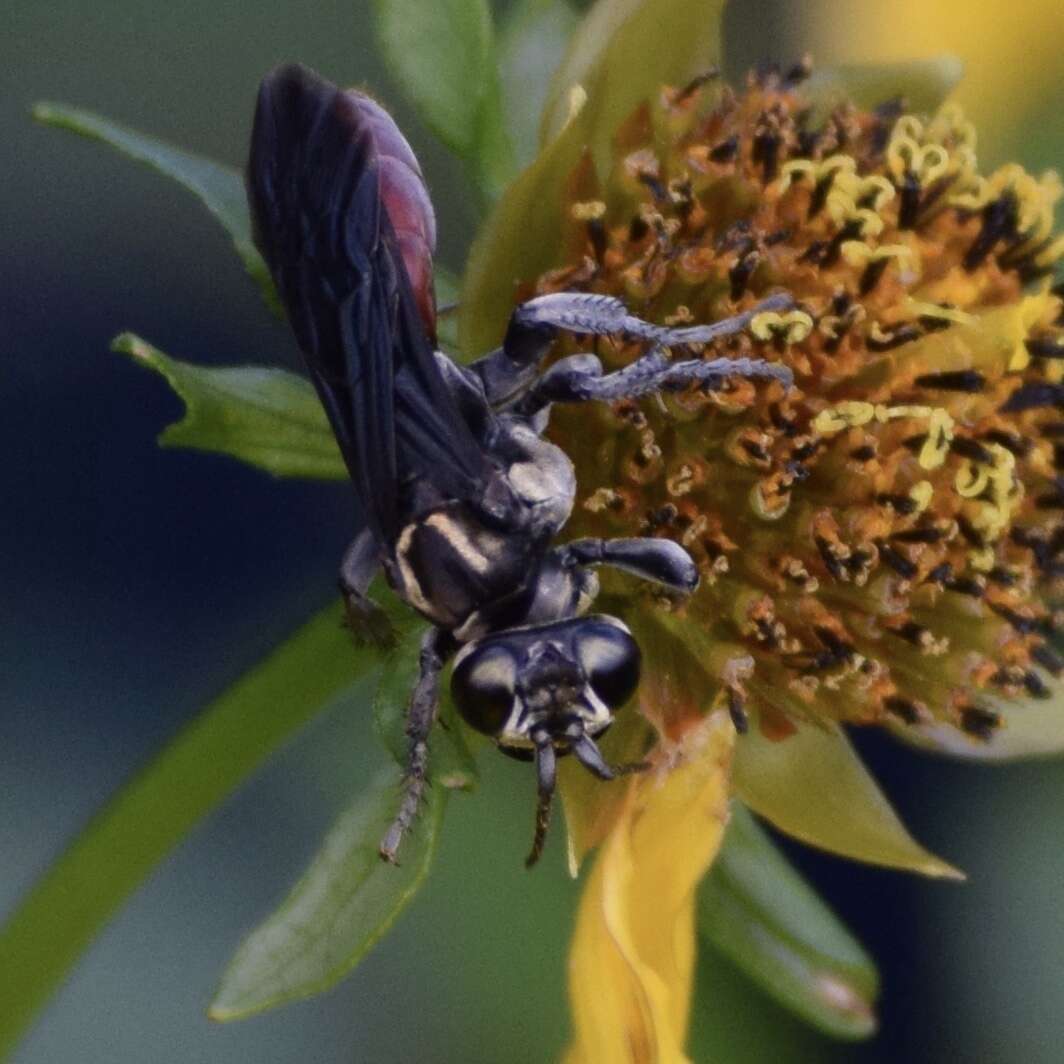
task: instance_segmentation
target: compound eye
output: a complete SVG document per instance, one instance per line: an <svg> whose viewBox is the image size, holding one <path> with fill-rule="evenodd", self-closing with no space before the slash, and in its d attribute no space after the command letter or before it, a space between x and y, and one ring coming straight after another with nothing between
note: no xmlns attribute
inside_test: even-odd
<svg viewBox="0 0 1064 1064"><path fill-rule="evenodd" d="M576 637L576 649L592 690L610 710L617 709L631 697L639 684L641 653L637 644L625 627L609 620L586 619Z"/></svg>
<svg viewBox="0 0 1064 1064"><path fill-rule="evenodd" d="M452 672L451 691L456 707L463 718L471 727L489 736L499 736L510 715L515 696L516 664L512 651L503 646L490 643L474 649L460 659Z"/></svg>

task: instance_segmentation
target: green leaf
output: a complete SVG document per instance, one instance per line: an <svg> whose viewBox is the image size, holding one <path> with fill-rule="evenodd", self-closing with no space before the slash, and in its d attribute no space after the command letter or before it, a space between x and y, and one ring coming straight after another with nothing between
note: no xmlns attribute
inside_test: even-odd
<svg viewBox="0 0 1064 1064"><path fill-rule="evenodd" d="M867 1038L876 1031L874 1004L878 991L878 975L873 960L788 862L748 811L736 801L733 805L722 849L698 893L698 923L701 934L779 1002L825 1033L841 1038Z"/></svg>
<svg viewBox="0 0 1064 1064"><path fill-rule="evenodd" d="M379 739L401 768L406 766L408 759L408 742L405 731L407 707L418 676L420 644L427 627L423 625L412 629L391 651L385 663L374 699L373 709L375 729ZM478 774L474 759L465 740L464 726L457 716L445 685L441 689L440 718L430 737L429 771L431 780L448 789L470 790L476 785Z"/></svg>
<svg viewBox="0 0 1064 1064"><path fill-rule="evenodd" d="M858 757L841 728L831 723L821 727L795 722L796 731L784 738L768 738L763 734L755 712L749 731L737 745L733 777L736 794L752 809L782 831L812 845L852 859L917 872L934 877L963 878L963 874L919 845L910 835ZM758 697L770 698L769 692L757 692Z"/></svg>
<svg viewBox="0 0 1064 1064"><path fill-rule="evenodd" d="M501 190L510 172L512 154L503 123L491 12L487 0L437 0L429 5L420 0L374 0L377 34L382 54L390 71L427 126L459 157L472 164L484 189L493 196Z"/></svg>
<svg viewBox="0 0 1064 1064"><path fill-rule="evenodd" d="M402 865L390 865L381 860L377 848L397 809L399 774L390 769L381 773L330 829L322 847L283 905L245 940L231 962L208 1013L215 1020L231 1020L328 989L350 971L391 926L423 883L434 854L446 796L444 788L428 788L424 812L404 842Z"/></svg>
<svg viewBox="0 0 1064 1064"><path fill-rule="evenodd" d="M101 141L177 182L196 195L227 231L248 272L260 287L269 307L279 313L280 305L268 269L251 240L251 227L242 174L232 168L172 146L158 139L125 127L87 111L56 103L42 102L33 106L32 117L43 123Z"/></svg>
<svg viewBox="0 0 1064 1064"><path fill-rule="evenodd" d="M308 380L279 369L259 367L201 367L171 358L133 334L125 333L113 340L111 349L131 356L163 375L186 405L185 417L165 429L158 440L162 445L202 450L232 456L275 475L327 479L346 479L346 470L321 404Z"/></svg>
<svg viewBox="0 0 1064 1064"><path fill-rule="evenodd" d="M518 165L524 167L532 161L538 149L541 115L547 96L550 75L556 71L565 53L567 44L580 18L566 0L521 0L510 8L499 34L500 72L507 124Z"/></svg>
<svg viewBox="0 0 1064 1064"><path fill-rule="evenodd" d="M550 87L541 125L541 142L547 143L565 123L572 86L582 85L588 96L585 121L593 156L601 167L609 161L611 139L622 121L642 102L653 98L663 84L681 86L695 76L719 65L721 54L721 18L725 0L598 0L575 32L565 58Z"/></svg>
<svg viewBox="0 0 1064 1064"><path fill-rule="evenodd" d="M313 617L268 657L202 711L177 737L107 803L18 906L0 932L0 970L19 976L6 980L0 1017L0 1058L9 1052L99 930L131 894L194 827L308 721L378 666L379 653L367 647L356 648L342 623L340 609L333 605ZM389 600L397 624L409 626L411 617Z"/></svg>
<svg viewBox="0 0 1064 1064"><path fill-rule="evenodd" d="M986 742L962 731L957 727L944 724L916 725L892 724L891 729L898 738L919 748L968 760L984 762L1000 762L1056 756L1064 751L1064 695L1058 682L1052 682L1053 698L1009 700L988 691L979 692L979 705L1001 715L1001 725Z"/></svg>
<svg viewBox="0 0 1064 1064"><path fill-rule="evenodd" d="M586 140L580 115L576 115L553 142L511 183L476 238L469 254L463 285L458 327L459 348L469 357L496 347L501 341L515 298L516 283L534 278L555 264L561 248L565 213L566 180L581 158Z"/></svg>
<svg viewBox="0 0 1064 1064"><path fill-rule="evenodd" d="M943 55L935 57L884 63L846 64L816 69L804 87L804 93L815 105L813 124L826 117L835 106L849 99L860 107L870 109L900 96L904 98L910 111L918 113L934 113L963 77L963 63L957 56Z"/></svg>

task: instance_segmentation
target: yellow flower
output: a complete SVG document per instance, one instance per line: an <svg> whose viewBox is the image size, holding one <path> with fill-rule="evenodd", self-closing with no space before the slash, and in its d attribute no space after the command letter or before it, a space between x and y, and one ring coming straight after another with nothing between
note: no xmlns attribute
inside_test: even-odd
<svg viewBox="0 0 1064 1064"><path fill-rule="evenodd" d="M648 595L623 575L603 578L604 607L629 621L647 652L638 713L621 720L608 741L618 762L650 756L649 775L604 787L565 766L561 774L573 874L590 849L600 847L581 906L570 969L575 1030L571 1061L675 1061L683 1058L693 941L691 897L719 842L725 789L793 836L845 856L936 876L960 875L912 839L852 750L842 725L882 725L915 743L982 759L1060 750L1064 728L1053 699L1064 664L1053 644L1061 621L1052 604L1064 566L1064 307L1049 279L1064 250L1051 225L1061 186L1055 175L979 166L975 130L955 104L918 116L891 104L869 111L848 103L825 110L803 87L807 69L751 77L740 94L696 77L682 57L624 113L610 112L607 131L594 86L618 83L602 69L633 56L633 24L651 5L617 5L614 35L589 59L585 40L569 55L587 90L552 93L555 136L506 194L475 250L465 284L462 333L471 351L483 347L504 306L536 293L576 289L621 295L638 314L662 322L709 322L746 310L775 290L793 295L792 310L755 316L746 332L705 355L770 359L794 371L794 388L739 379L646 402L554 411L551 433L575 460L579 487L572 536L660 535L682 542L701 567L701 588L685 603ZM617 341L596 346L608 371L639 357L637 346ZM728 762L728 717L741 734ZM691 743L714 752L692 758Z"/></svg>

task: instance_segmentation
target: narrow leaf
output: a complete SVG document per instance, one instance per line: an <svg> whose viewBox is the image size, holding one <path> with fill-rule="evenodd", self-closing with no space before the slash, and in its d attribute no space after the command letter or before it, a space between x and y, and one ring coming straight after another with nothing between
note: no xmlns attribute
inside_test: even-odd
<svg viewBox="0 0 1064 1064"><path fill-rule="evenodd" d="M488 0L442 0L428 5L421 0L374 0L377 35L384 60L396 81L428 127L463 160L472 163L490 193L499 192L509 171L510 148L503 125L492 19Z"/></svg>
<svg viewBox="0 0 1064 1064"><path fill-rule="evenodd" d="M246 939L233 958L209 1012L216 1021L241 1018L284 1002L326 990L349 972L390 927L424 881L434 854L446 793L443 788L429 788L425 810L404 842L401 866L385 864L378 855L378 846L394 815L398 799L399 774L390 769L379 774L329 831L323 846L280 909Z"/></svg>
<svg viewBox="0 0 1064 1064"><path fill-rule="evenodd" d="M161 140L117 124L90 112L58 103L42 102L35 105L32 112L35 119L43 123L101 141L177 182L196 195L227 231L248 272L260 287L269 306L279 313L280 305L267 268L251 239L251 228L242 175L235 169L172 146Z"/></svg>
<svg viewBox="0 0 1064 1064"><path fill-rule="evenodd" d="M566 0L522 0L510 8L499 34L499 64L506 119L518 166L525 167L532 161L538 149L541 115L546 99L551 76L558 68L566 51L566 45L579 21L576 11Z"/></svg>
<svg viewBox="0 0 1064 1064"><path fill-rule="evenodd" d="M5 982L0 1019L0 1059L8 1053L102 927L153 870L203 818L311 718L350 689L358 678L368 676L380 660L375 650L354 647L336 606L330 606L307 622L265 660L204 709L177 737L111 799L19 905L0 932L0 971L19 974ZM410 624L406 611L396 610L396 623Z"/></svg>
<svg viewBox="0 0 1064 1064"><path fill-rule="evenodd" d="M838 726L797 724L794 732L783 738L766 736L755 713L749 732L737 746L734 770L734 791L749 807L784 832L807 843L853 859L937 877L963 878L963 874L922 847L912 838ZM758 692L758 696L771 700L771 692Z"/></svg>
<svg viewBox="0 0 1064 1064"><path fill-rule="evenodd" d="M872 959L773 844L746 808L737 802L733 804L723 848L699 890L698 922L701 935L729 958L778 1001L824 1032L840 1038L866 1038L876 1030L874 1004L878 990L878 976Z"/></svg>
<svg viewBox="0 0 1064 1064"><path fill-rule="evenodd" d="M654 98L662 84L681 86L691 78L719 65L721 56L721 22L724 0L598 0L576 31L565 58L551 84L541 126L541 142L546 143L563 126L568 110L568 97L574 85L582 85L588 95L586 127L593 156L600 166L608 161L611 141L621 122L643 101Z"/></svg>
<svg viewBox="0 0 1064 1064"><path fill-rule="evenodd" d="M186 405L185 417L167 427L158 439L161 445L188 448L230 455L277 476L342 479L348 476L324 412L311 384L303 378L280 369L260 367L202 367L171 358L138 337L126 332L113 341L112 350L127 354L163 375Z"/></svg>
<svg viewBox="0 0 1064 1064"><path fill-rule="evenodd" d="M401 768L405 769L408 759L408 740L406 734L407 707L418 676L420 645L426 626L422 625L413 628L398 642L385 661L373 704L375 730L379 739ZM477 783L477 767L465 739L464 726L456 714L445 686L441 689L440 719L430 736L429 774L432 780L449 789L471 790Z"/></svg>
<svg viewBox="0 0 1064 1064"><path fill-rule="evenodd" d="M815 105L814 124L817 116L825 117L838 104L848 100L862 107L870 109L898 97L904 98L908 111L919 113L931 113L937 110L963 77L963 63L957 56L944 55L936 57L893 62L837 65L816 69L804 87L804 93Z"/></svg>

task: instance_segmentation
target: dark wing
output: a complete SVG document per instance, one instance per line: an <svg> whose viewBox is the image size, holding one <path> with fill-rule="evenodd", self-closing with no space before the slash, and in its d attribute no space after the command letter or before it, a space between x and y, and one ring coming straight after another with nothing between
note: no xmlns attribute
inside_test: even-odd
<svg viewBox="0 0 1064 1064"><path fill-rule="evenodd" d="M492 469L462 417L436 363L433 349L434 305L431 288L431 254L435 236L431 206L412 152L388 115L368 98L354 91L343 92L305 68L290 65L272 72L261 84L253 130L247 180L255 241L270 269L299 344L338 441L368 523L380 545L393 544L399 535L401 483L426 478L443 497L476 500Z"/></svg>

